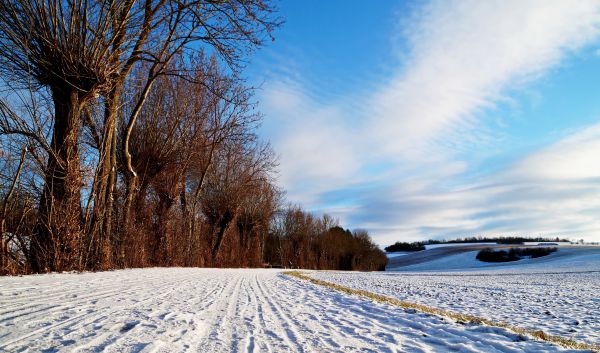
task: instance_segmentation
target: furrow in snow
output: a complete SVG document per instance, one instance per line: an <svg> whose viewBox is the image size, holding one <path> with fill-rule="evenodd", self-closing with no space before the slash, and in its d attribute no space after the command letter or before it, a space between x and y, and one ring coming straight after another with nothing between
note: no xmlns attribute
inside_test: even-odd
<svg viewBox="0 0 600 353"><path fill-rule="evenodd" d="M567 350L557 346L533 340L520 340L516 335L504 330L474 325L464 325L437 317L408 311L337 292L282 275L280 271L271 270L158 268L115 271L102 273L68 274L0 278L0 341L0 350L10 352L157 352L202 352L213 353L227 351L243 353L258 352L436 352L447 351L480 352L563 352ZM26 316L14 317L14 309L18 309ZM57 294L57 286L61 286L65 295Z"/></svg>

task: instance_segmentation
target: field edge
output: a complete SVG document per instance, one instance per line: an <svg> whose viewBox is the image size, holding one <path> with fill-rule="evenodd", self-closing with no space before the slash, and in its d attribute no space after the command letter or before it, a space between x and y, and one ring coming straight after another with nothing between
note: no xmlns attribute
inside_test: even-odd
<svg viewBox="0 0 600 353"><path fill-rule="evenodd" d="M346 287L335 283L322 280L311 277L308 272L298 271L285 271L283 274L340 292L347 294L360 296L374 301L380 303L387 304L405 309L413 309L421 312L451 319L460 322L502 328L521 335L559 345L571 349L588 350L594 352L600 352L600 346L576 341L571 339L555 335L550 335L541 330L533 330L517 327L504 322L494 321L489 319L467 314L462 314L455 312L406 301L362 290Z"/></svg>

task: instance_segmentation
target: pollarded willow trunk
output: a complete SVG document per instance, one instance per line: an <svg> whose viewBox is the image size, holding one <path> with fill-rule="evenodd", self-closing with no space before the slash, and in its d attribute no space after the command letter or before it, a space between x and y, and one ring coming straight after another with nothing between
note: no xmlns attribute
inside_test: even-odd
<svg viewBox="0 0 600 353"><path fill-rule="evenodd" d="M122 154L124 158L126 189L125 204L123 214L123 226L122 241L126 243L131 236L132 229L135 224L132 215L132 210L133 202L139 190L139 177L133 166L133 158L130 152L130 141L133 129L137 119L152 87L158 76L155 72L158 63L155 63L150 71L149 76L139 98L136 103L127 123L127 127L123 136L122 149ZM122 248L120 257L124 260L124 250Z"/></svg>
<svg viewBox="0 0 600 353"><path fill-rule="evenodd" d="M112 234L114 191L116 180L116 148L117 120L120 98L120 89L114 89L106 97L104 120L104 129L99 153L100 157L94 185L94 200L93 215L87 241L88 245L89 257L85 259L85 267L96 270L112 268L117 260L114 252L120 245L119 239Z"/></svg>
<svg viewBox="0 0 600 353"><path fill-rule="evenodd" d="M82 182L80 167L80 158L78 148L78 141L82 108L79 93L76 89L71 88L65 91L53 90L53 96L55 115L51 148L53 152L49 155L45 175L45 183L40 202L39 223L33 235L31 247L31 265L34 272L80 269L79 258L81 225L82 215L80 193Z"/></svg>
<svg viewBox="0 0 600 353"><path fill-rule="evenodd" d="M217 227L212 246L211 252L211 256L212 266L218 266L218 259L222 244L227 231L230 225L235 219L235 214L227 210L220 218L215 226Z"/></svg>
<svg viewBox="0 0 600 353"><path fill-rule="evenodd" d="M157 220L155 228L155 237L152 247L152 256L156 265L163 266L173 266L173 253L169 246L172 240L173 234L169 234L171 221L170 222L171 217L170 213L174 203L173 199L167 195L160 195L155 215Z"/></svg>
<svg viewBox="0 0 600 353"><path fill-rule="evenodd" d="M122 251L124 246L121 235L114 235L112 227L113 223L114 209L114 191L117 179L117 156L116 152L117 148L117 141L116 118L112 127L112 133L110 137L112 140L110 151L110 168L108 184L105 195L106 207L106 216L103 229L103 233L112 244L113 251L118 248L121 255ZM121 268L124 268L124 256L120 255L118 261Z"/></svg>

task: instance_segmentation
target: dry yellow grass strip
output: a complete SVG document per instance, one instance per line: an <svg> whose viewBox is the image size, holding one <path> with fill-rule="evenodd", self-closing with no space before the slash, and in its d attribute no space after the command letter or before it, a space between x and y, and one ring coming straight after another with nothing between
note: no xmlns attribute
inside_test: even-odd
<svg viewBox="0 0 600 353"><path fill-rule="evenodd" d="M325 281L313 278L304 272L296 271L286 271L285 274L322 286L347 294L356 295L370 299L376 302L392 305L406 309L414 309L422 312L452 319L458 322L478 324L507 329L515 333L556 344L567 348L574 349L589 350L595 352L600 352L600 346L578 342L568 338L547 334L540 330L538 331L516 327L506 323L493 321L488 319L454 312L431 307L415 303L403 301L393 298L373 293L367 291L354 289L342 286L338 284Z"/></svg>

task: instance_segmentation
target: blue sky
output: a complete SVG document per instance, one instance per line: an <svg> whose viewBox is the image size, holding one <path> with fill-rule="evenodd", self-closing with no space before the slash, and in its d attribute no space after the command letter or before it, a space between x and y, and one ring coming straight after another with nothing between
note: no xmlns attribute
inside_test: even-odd
<svg viewBox="0 0 600 353"><path fill-rule="evenodd" d="M265 117L260 133L272 143L280 161L278 181L287 192L287 199L317 213L326 212L340 219L345 227L368 229L378 244L434 238L481 235L554 235L600 241L600 1L343 1L280 1L279 9L286 22L275 34L276 40L254 55L246 73L252 84L261 87L256 94Z"/></svg>

